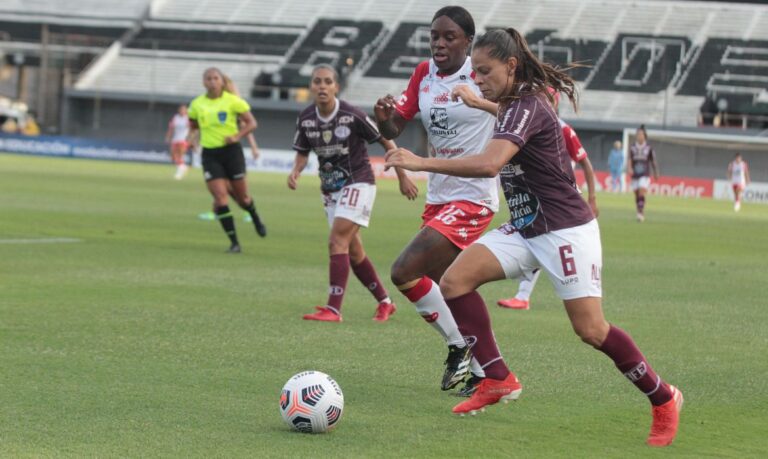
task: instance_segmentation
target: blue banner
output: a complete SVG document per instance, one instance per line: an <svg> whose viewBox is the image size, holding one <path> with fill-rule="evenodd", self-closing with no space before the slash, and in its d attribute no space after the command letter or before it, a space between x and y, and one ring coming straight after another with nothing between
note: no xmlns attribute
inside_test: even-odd
<svg viewBox="0 0 768 459"><path fill-rule="evenodd" d="M166 146L161 143L147 143L111 141L62 136L25 136L0 133L0 152L22 154L64 157L148 162L159 163L168 163L170 159Z"/></svg>

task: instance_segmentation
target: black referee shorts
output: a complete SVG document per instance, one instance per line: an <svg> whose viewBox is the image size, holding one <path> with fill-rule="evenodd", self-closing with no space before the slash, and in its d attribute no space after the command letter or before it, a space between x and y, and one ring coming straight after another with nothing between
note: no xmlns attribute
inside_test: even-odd
<svg viewBox="0 0 768 459"><path fill-rule="evenodd" d="M246 164L242 148L239 143L236 143L217 148L203 148L202 155L202 163L205 181L224 178L231 180L243 179L246 175Z"/></svg>

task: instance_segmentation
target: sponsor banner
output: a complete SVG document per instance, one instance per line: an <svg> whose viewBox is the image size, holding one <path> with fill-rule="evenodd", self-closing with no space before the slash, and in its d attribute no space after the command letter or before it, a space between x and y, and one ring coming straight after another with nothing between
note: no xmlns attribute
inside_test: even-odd
<svg viewBox="0 0 768 459"><path fill-rule="evenodd" d="M768 204L768 183L758 182L752 182L742 191L742 201L745 202ZM734 197L732 183L726 180L714 180L714 198L716 199L733 201Z"/></svg>
<svg viewBox="0 0 768 459"><path fill-rule="evenodd" d="M713 198L714 186L713 180L696 178L668 176L660 176L658 180L652 180L648 190L648 194L653 195L672 196L690 198ZM595 171L596 191L610 190L610 173L604 171ZM578 168L575 172L577 183L585 192L586 188L583 171ZM626 191L630 191L631 177L625 176Z"/></svg>
<svg viewBox="0 0 768 459"><path fill-rule="evenodd" d="M0 152L35 155L131 161L165 163L169 162L169 155L163 143L147 143L107 141L61 136L36 136L32 137L18 135L0 134Z"/></svg>

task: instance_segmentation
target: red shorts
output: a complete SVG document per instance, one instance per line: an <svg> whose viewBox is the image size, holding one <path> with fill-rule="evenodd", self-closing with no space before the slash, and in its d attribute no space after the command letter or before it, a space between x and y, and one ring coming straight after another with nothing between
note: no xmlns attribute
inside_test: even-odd
<svg viewBox="0 0 768 459"><path fill-rule="evenodd" d="M444 204L427 204L422 215L422 228L426 226L433 228L462 250L478 239L484 232L494 218L494 212L484 206L467 201L454 201Z"/></svg>
<svg viewBox="0 0 768 459"><path fill-rule="evenodd" d="M172 147L175 147L180 146L182 150L186 151L187 150L189 146L189 142L185 141L186 140L182 140L180 141L173 141L171 144Z"/></svg>

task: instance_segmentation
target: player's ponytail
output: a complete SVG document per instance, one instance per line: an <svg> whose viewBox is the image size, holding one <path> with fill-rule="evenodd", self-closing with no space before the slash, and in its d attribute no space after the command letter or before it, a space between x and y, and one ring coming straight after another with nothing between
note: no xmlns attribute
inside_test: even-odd
<svg viewBox="0 0 768 459"><path fill-rule="evenodd" d="M543 92L554 103L553 94L562 92L567 96L576 110L577 108L577 93L574 80L564 70L577 66L576 64L570 64L566 69L562 69L540 61L536 55L531 51L524 36L512 27L505 29L498 29L492 30L482 35L475 41L474 49L486 48L489 56L505 62L514 57L518 60L514 72L514 83L509 94L505 95L504 99L514 99ZM548 88L552 88L553 92L549 92Z"/></svg>

